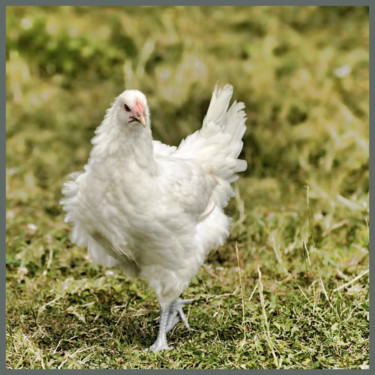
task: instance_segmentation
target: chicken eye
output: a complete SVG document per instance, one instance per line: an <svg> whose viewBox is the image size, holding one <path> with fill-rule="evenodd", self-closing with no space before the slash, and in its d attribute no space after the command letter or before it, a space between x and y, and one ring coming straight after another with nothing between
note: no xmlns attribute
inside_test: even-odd
<svg viewBox="0 0 375 375"><path fill-rule="evenodd" d="M125 104L124 103L124 107L127 112L130 112L130 108Z"/></svg>

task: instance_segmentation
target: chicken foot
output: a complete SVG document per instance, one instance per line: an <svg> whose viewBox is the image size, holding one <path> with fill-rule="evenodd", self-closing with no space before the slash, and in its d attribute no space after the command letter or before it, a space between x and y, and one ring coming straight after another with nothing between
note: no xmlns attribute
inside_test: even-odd
<svg viewBox="0 0 375 375"><path fill-rule="evenodd" d="M179 320L181 319L187 329L191 329L188 323L188 321L182 309L182 307L188 304L191 304L193 300L191 299L178 299L172 303L170 307L170 312L168 320L167 328L167 332L171 331Z"/></svg>

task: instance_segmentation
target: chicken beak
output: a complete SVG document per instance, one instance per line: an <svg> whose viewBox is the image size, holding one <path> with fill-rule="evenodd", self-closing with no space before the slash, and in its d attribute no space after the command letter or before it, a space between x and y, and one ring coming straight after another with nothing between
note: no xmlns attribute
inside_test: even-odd
<svg viewBox="0 0 375 375"><path fill-rule="evenodd" d="M138 118L139 122L145 127L146 125L146 120L144 115L142 113Z"/></svg>

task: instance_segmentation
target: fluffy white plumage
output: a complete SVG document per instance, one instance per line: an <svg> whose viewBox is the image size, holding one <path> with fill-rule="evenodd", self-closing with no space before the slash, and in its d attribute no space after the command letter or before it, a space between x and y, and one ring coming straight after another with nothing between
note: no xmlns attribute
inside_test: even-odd
<svg viewBox="0 0 375 375"><path fill-rule="evenodd" d="M231 184L237 178L235 174L246 169L246 161L237 159L243 147L242 138L246 129L245 122L244 104L235 102L228 108L233 91L232 86L227 85L222 88L215 87L202 128L186 138L177 148L152 140L149 112L145 95L136 90L127 90L117 97L98 128L92 141L93 147L89 160L83 172L73 173L70 181L64 183L62 204L67 214L65 219L73 224L72 241L80 246L87 245L91 257L94 262L110 266L118 265L130 275L144 279L155 290L162 312L158 338L151 349L155 351L168 348L165 335L180 318L187 324L181 308L187 301L177 299L201 266L209 250L223 244L229 233L230 220L222 210L233 195Z"/></svg>

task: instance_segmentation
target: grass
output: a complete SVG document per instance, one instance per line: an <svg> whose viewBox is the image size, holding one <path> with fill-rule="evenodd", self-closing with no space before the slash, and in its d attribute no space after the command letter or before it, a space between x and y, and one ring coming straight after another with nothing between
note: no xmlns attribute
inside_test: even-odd
<svg viewBox="0 0 375 375"><path fill-rule="evenodd" d="M368 12L366 7L166 7L7 7L7 157L6 368L367 368L369 363L369 258L368 45ZM145 352L157 335L159 310L154 294L146 285L121 273L91 264L85 251L72 244L59 202L63 183L70 172L81 169L87 160L92 134L113 98L126 87L136 87L148 94L154 137L172 145L199 127L216 80L234 84L235 98L245 102L248 122L243 155L249 167L236 184L237 197L230 202L227 212L233 219L232 233L224 246L214 250L182 296L195 299L186 309L191 331L179 323L169 336L170 351L156 354Z"/></svg>

